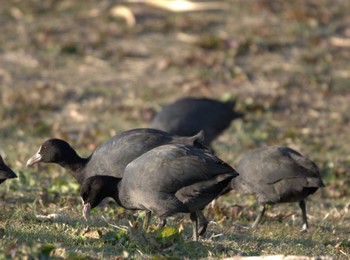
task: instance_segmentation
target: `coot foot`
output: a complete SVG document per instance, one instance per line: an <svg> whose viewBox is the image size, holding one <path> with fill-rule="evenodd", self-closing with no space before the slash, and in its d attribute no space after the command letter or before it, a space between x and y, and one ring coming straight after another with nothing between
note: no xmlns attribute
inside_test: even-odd
<svg viewBox="0 0 350 260"><path fill-rule="evenodd" d="M252 229L256 229L261 221L262 218L264 214L266 208L265 205L260 205L260 208L259 213L255 221L252 226Z"/></svg>

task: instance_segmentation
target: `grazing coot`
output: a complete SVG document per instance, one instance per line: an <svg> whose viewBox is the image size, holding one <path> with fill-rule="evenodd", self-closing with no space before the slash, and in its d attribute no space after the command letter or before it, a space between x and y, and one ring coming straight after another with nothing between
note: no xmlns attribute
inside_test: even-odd
<svg viewBox="0 0 350 260"><path fill-rule="evenodd" d="M122 207L133 210L145 210L153 213L162 219L177 213L189 213L193 224L193 236L194 240L198 241L198 230L197 223L198 215L202 215L201 210L211 201L229 184L230 180L238 175L234 169L209 152L192 146L180 144L170 144L157 147L145 153L128 164L124 173L123 178L97 175L87 179L82 186L81 191L81 195L84 202L84 217L106 197L112 197Z"/></svg>
<svg viewBox="0 0 350 260"><path fill-rule="evenodd" d="M17 176L12 170L11 168L7 166L3 160L3 159L0 155L0 184L7 180L8 179L12 178L16 178Z"/></svg>
<svg viewBox="0 0 350 260"><path fill-rule="evenodd" d="M240 175L231 181L230 188L241 192L244 194L254 194L260 206L260 211L252 227L256 229L263 216L267 204L287 203L298 202L302 212L303 225L302 230L305 231L309 228L307 217L305 200L309 195L314 193L319 187L325 187L321 179L318 166L312 161L304 157L298 152L288 147L266 147L253 150L244 155L237 165L236 168Z"/></svg>
<svg viewBox="0 0 350 260"><path fill-rule="evenodd" d="M202 144L204 138L203 131L191 137L178 137L157 129L139 128L125 131L111 138L97 147L89 157L85 158L81 158L71 146L66 141L58 139L49 139L43 143L36 154L27 161L27 167L40 162L51 163L56 163L68 170L77 181L82 184L86 178L96 175L109 175L117 177L122 177L125 168L127 164L144 153L158 146L171 143L177 143L190 144L200 148L206 149Z"/></svg>
<svg viewBox="0 0 350 260"><path fill-rule="evenodd" d="M182 98L169 105L164 106L162 110L155 116L151 124L152 128L160 129L175 135L184 136L191 136L200 131L200 130L204 130L206 136L205 140L207 146L208 145L229 126L232 120L242 117L243 114L234 111L235 102L231 101L227 102L221 102L216 100L204 98Z"/></svg>
<svg viewBox="0 0 350 260"><path fill-rule="evenodd" d="M111 138L97 147L89 157L85 158L81 158L71 146L65 141L58 139L49 139L43 143L36 154L27 161L27 167L39 162L52 163L56 163L68 170L73 177L81 184L90 176L98 175L109 175L117 177L122 177L125 168L127 164L144 153L158 146L171 143L179 143L192 145L201 149L207 149L203 144L204 134L202 130L195 135L190 137L185 137L175 136L160 130L143 128L125 131ZM200 216L201 223L201 235L205 232L206 223L204 216ZM149 222L149 215L146 215L145 222ZM167 222L163 219L163 226Z"/></svg>

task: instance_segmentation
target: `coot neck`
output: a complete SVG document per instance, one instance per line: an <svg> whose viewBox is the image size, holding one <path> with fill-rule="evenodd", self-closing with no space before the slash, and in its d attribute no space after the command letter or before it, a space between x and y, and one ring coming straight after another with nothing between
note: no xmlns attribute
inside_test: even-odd
<svg viewBox="0 0 350 260"><path fill-rule="evenodd" d="M138 210L139 208L135 205L134 205L132 200L130 197L128 188L123 186L122 178L115 178L115 182L113 190L113 198L117 203L120 206L127 209L134 210Z"/></svg>
<svg viewBox="0 0 350 260"><path fill-rule="evenodd" d="M115 200L118 205L124 208L128 208L127 205L124 200L123 197L122 192L123 194L121 182L122 178L116 178L118 177L114 178L113 183L112 195L111 197Z"/></svg>
<svg viewBox="0 0 350 260"><path fill-rule="evenodd" d="M85 170L90 158L83 158L78 155L75 152L75 155L70 157L63 161L56 163L58 164L62 167L69 171L72 176L81 184L84 182L85 178Z"/></svg>

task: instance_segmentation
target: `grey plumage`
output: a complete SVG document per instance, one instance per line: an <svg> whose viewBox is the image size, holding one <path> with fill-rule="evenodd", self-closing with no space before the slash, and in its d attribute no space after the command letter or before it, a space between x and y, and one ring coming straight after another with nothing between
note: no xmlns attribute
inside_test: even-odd
<svg viewBox="0 0 350 260"><path fill-rule="evenodd" d="M264 213L266 204L287 203L298 202L302 211L303 221L303 230L308 230L308 225L305 206L305 199L319 188L324 186L320 176L319 168L314 162L304 157L296 151L288 147L265 147L250 151L242 157L236 168L240 175L231 181L230 189L236 190L244 194L254 194L260 206L260 212L252 227L257 227Z"/></svg>

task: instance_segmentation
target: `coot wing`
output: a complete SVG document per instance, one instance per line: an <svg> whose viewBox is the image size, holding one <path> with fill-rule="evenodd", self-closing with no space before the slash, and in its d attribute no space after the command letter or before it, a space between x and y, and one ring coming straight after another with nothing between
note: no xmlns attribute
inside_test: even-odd
<svg viewBox="0 0 350 260"><path fill-rule="evenodd" d="M179 144L172 144L158 147L144 154L133 161L126 167L123 178L123 182L129 185L137 186L147 189L154 189L161 192L175 192L182 188L204 180L208 180L223 173L231 173L235 176L238 175L233 168L215 156L206 151L195 148L191 146Z"/></svg>

